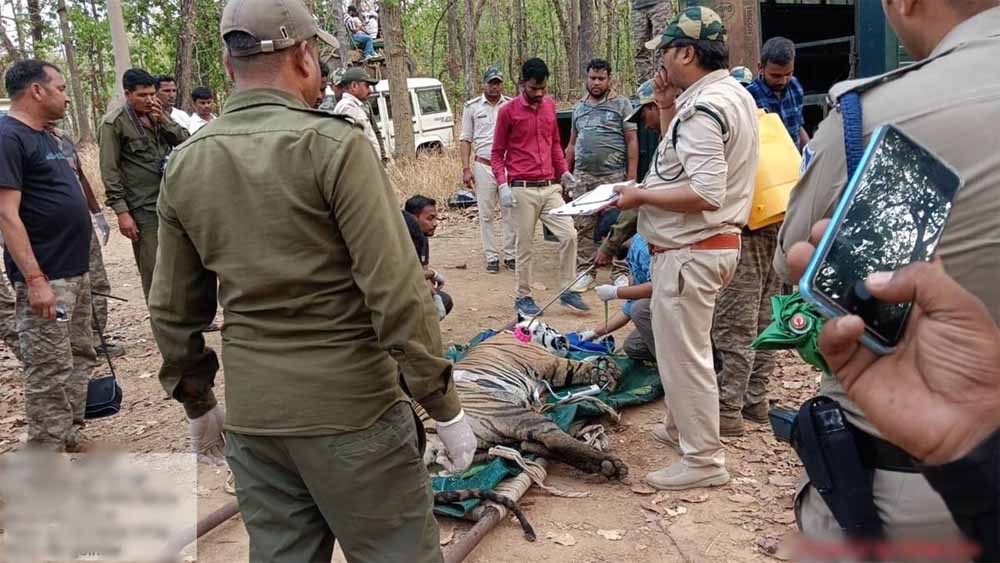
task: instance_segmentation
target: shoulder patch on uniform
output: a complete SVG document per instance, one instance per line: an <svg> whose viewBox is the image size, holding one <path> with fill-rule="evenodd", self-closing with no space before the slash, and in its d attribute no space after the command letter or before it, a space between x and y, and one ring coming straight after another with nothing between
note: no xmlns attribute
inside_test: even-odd
<svg viewBox="0 0 1000 563"><path fill-rule="evenodd" d="M113 109L104 115L101 120L101 123L106 123L110 124L114 122L124 111L124 105L122 105Z"/></svg>
<svg viewBox="0 0 1000 563"><path fill-rule="evenodd" d="M464 106L466 107L470 106L479 101L481 99L478 97L465 101Z"/></svg>

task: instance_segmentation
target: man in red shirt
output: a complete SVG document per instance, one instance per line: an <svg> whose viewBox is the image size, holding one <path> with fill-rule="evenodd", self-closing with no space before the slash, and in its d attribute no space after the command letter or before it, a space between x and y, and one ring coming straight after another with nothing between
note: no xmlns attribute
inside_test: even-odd
<svg viewBox="0 0 1000 563"><path fill-rule="evenodd" d="M522 65L520 82L521 94L503 106L498 113L491 157L492 169L499 185L499 194L502 207L512 208L517 233L516 252L517 297L514 308L524 317L534 317L541 313L531 296L531 265L533 253L533 241L538 221L542 222L559 239L560 287L568 287L575 279L576 232L572 218L547 215L548 211L563 205L562 191L576 185L577 181L568 170L562 150L553 99L545 97L549 70L542 59L531 58ZM577 293L566 291L560 298L560 304L574 311L581 312L590 310Z"/></svg>

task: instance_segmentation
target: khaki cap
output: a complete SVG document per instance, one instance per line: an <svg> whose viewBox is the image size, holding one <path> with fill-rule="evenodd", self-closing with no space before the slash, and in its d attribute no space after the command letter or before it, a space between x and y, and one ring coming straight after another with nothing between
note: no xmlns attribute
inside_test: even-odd
<svg viewBox="0 0 1000 563"><path fill-rule="evenodd" d="M333 36L320 28L316 20L302 0L230 0L226 5L221 18L220 31L223 38L231 31L240 31L248 34L260 41L254 47L237 51L229 50L229 56L242 57L273 52L292 47L298 42L317 37L325 43L338 49L339 44Z"/></svg>

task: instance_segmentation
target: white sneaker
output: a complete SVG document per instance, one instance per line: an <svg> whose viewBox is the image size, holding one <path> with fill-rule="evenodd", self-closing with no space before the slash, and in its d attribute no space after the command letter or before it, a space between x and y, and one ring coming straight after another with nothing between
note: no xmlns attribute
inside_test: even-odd
<svg viewBox="0 0 1000 563"><path fill-rule="evenodd" d="M578 293L586 292L590 287L590 285L594 282L594 278L592 274L589 273L578 279L570 289L572 291Z"/></svg>
<svg viewBox="0 0 1000 563"><path fill-rule="evenodd" d="M631 284L628 276L624 274L620 274L615 277L613 282L615 286L620 287L627 287Z"/></svg>

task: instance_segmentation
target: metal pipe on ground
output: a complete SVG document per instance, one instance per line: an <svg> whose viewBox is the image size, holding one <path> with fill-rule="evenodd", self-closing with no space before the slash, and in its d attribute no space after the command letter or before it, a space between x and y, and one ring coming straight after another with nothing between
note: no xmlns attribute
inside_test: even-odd
<svg viewBox="0 0 1000 563"><path fill-rule="evenodd" d="M443 551L444 563L461 563L495 527L507 517L509 511L506 507L490 502L483 502L469 514L470 519L478 521L473 528L456 543L446 547ZM525 471L517 476L506 480L496 487L496 492L514 501L518 502L533 483ZM543 457L535 460L542 468L547 469L547 462Z"/></svg>
<svg viewBox="0 0 1000 563"><path fill-rule="evenodd" d="M231 518L238 513L238 505L237 501L232 501L198 521L195 527L188 528L173 537L158 559L161 563L174 562L178 560L182 551L190 544L203 536Z"/></svg>

